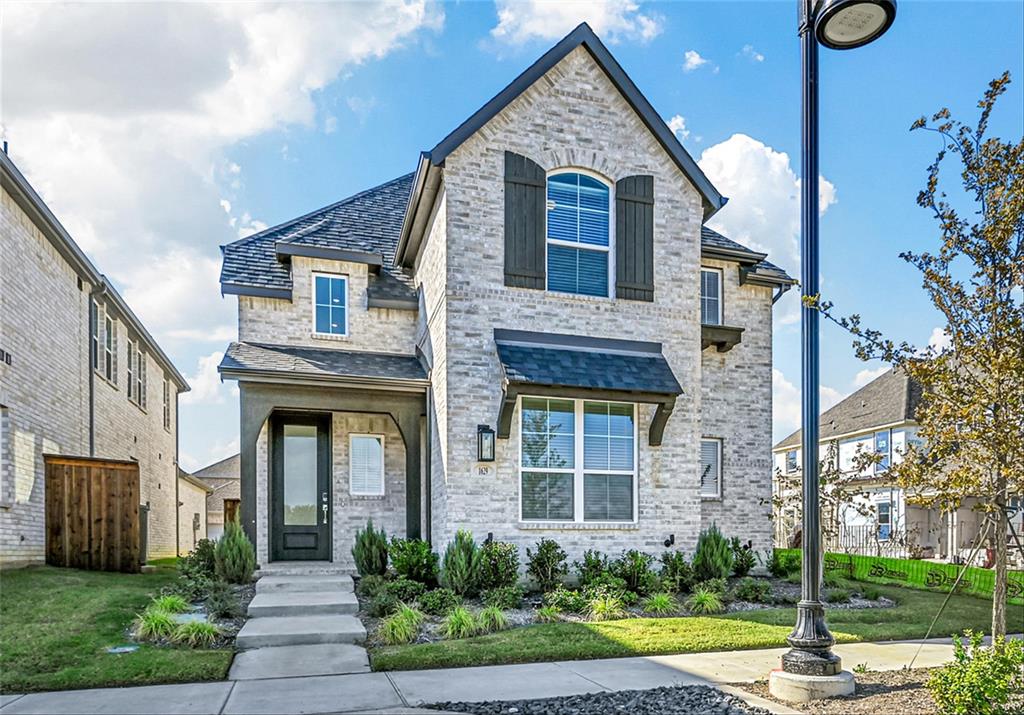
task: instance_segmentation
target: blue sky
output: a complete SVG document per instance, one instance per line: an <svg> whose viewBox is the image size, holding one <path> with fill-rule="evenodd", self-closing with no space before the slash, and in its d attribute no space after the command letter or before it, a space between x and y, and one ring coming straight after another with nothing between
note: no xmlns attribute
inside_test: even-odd
<svg viewBox="0 0 1024 715"><path fill-rule="evenodd" d="M394 3L234 6L193 4L44 6L14 2L5 9L2 122L13 156L75 237L114 280L196 388L181 409L183 466L194 469L237 448L237 396L212 371L234 328L235 298L218 296L218 246L266 225L273 225L413 169L419 151L431 147L581 20L588 19L620 62L731 203L711 223L741 242L768 249L772 258L796 275L796 175L799 168L799 59L793 2L454 3L408 0ZM821 172L825 181L821 268L823 293L845 312L855 312L895 337L926 344L939 322L920 289L918 276L897 254L934 245L934 223L914 202L939 143L934 135L906 131L915 118L948 105L957 117L974 120L977 100L988 82L1008 68L1016 79L993 117L991 133L1016 140L1024 131L1024 3L901 2L895 26L879 42L852 52L821 51ZM791 293L775 307L775 437L785 436L798 420L799 348L796 295ZM826 326L822 346L823 401L827 404L854 390L874 368L853 358L849 338ZM145 27L161 28L160 34L139 39Z"/></svg>

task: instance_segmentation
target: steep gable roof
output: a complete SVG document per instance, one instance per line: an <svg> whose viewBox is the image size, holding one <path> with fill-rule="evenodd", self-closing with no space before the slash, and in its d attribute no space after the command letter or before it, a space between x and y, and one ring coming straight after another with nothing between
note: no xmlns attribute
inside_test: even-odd
<svg viewBox="0 0 1024 715"><path fill-rule="evenodd" d="M921 387L904 373L892 369L870 382L822 414L819 421L820 439L825 442L835 436L868 431L878 427L914 420L917 408L921 398ZM802 430L798 430L775 445L774 450L801 446Z"/></svg>

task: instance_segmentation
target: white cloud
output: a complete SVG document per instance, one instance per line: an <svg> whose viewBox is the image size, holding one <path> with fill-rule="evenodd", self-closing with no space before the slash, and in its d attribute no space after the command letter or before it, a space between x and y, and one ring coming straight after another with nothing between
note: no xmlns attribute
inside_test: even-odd
<svg viewBox="0 0 1024 715"><path fill-rule="evenodd" d="M229 394L237 394L237 386L234 382L222 383L217 368L224 356L221 350L199 358L196 373L186 376L192 391L182 394L179 401L184 405L217 404L223 404Z"/></svg>
<svg viewBox="0 0 1024 715"><path fill-rule="evenodd" d="M935 327L932 332L928 343L930 347L940 352L951 347L951 337L945 333L944 329L939 327Z"/></svg>
<svg viewBox="0 0 1024 715"><path fill-rule="evenodd" d="M323 125L323 132L326 134L333 134L337 129L338 121L336 116L332 115L329 115L325 117Z"/></svg>
<svg viewBox="0 0 1024 715"><path fill-rule="evenodd" d="M686 127L686 122L685 118L677 114L672 117L667 123L668 126L675 136L681 141L689 138L690 132Z"/></svg>
<svg viewBox="0 0 1024 715"><path fill-rule="evenodd" d="M889 365L882 365L875 369L870 369L866 368L858 371L853 380L854 386L858 388L863 387L887 372L891 369Z"/></svg>
<svg viewBox="0 0 1024 715"><path fill-rule="evenodd" d="M550 41L560 39L583 21L587 22L604 41L614 44L623 40L648 42L662 33L663 19L656 13L642 12L640 3L633 0L606 0L598 2L590 0L496 0L498 23L490 32L493 39L508 45L520 45L535 39Z"/></svg>
<svg viewBox="0 0 1024 715"><path fill-rule="evenodd" d="M788 379L781 370L773 368L772 373L773 401L773 442L784 438L801 426L801 393L800 388ZM821 385L819 389L820 410L823 412L835 405L845 397L843 393L829 386Z"/></svg>
<svg viewBox="0 0 1024 715"><path fill-rule="evenodd" d="M183 469L188 472L192 473L239 452L239 440L234 438L229 440L217 440L202 450L195 453L182 449L180 453L180 462Z"/></svg>
<svg viewBox="0 0 1024 715"><path fill-rule="evenodd" d="M686 72L691 72L707 64L710 61L703 57L696 50L687 50L684 54L684 59L683 70Z"/></svg>
<svg viewBox="0 0 1024 715"><path fill-rule="evenodd" d="M378 105L378 100L373 96L364 98L364 97L353 96L347 98L346 102L349 108L356 116L361 123L365 123L371 113Z"/></svg>
<svg viewBox="0 0 1024 715"><path fill-rule="evenodd" d="M760 63L764 61L765 57L762 53L756 51L752 45L746 43L741 50L741 54L754 62Z"/></svg>

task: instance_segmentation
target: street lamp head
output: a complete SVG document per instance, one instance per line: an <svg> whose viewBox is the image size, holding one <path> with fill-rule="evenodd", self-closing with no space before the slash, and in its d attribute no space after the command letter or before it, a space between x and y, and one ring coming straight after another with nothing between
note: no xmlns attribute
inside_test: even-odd
<svg viewBox="0 0 1024 715"><path fill-rule="evenodd" d="M819 43L832 49L850 49L866 45L884 34L894 21L896 13L896 0L822 0L817 9L814 26L817 39Z"/></svg>

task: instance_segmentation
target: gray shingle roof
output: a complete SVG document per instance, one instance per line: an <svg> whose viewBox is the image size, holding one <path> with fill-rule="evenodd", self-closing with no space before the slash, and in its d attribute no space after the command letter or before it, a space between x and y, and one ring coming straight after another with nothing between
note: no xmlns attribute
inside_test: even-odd
<svg viewBox="0 0 1024 715"><path fill-rule="evenodd" d="M822 414L819 421L820 439L826 441L835 436L867 431L885 425L914 420L917 408L921 398L920 386L901 372L889 370ZM801 444L802 430L798 430L775 445L774 449L797 447Z"/></svg>
<svg viewBox="0 0 1024 715"><path fill-rule="evenodd" d="M417 358L413 356L332 349L239 342L232 342L218 368L220 372L241 373L251 372L289 374L297 377L332 378L340 377L362 379L408 381L426 380L425 370Z"/></svg>
<svg viewBox="0 0 1024 715"><path fill-rule="evenodd" d="M701 226L701 235L702 249L720 249L732 253L747 253L753 261L756 257L757 261L752 268L756 274L787 281L793 280L784 270L764 258L765 254L757 252L730 239L706 226Z"/></svg>
<svg viewBox="0 0 1024 715"><path fill-rule="evenodd" d="M530 345L511 344L499 342L496 347L506 379L511 383L677 395L683 391L665 358L659 353L631 354Z"/></svg>

